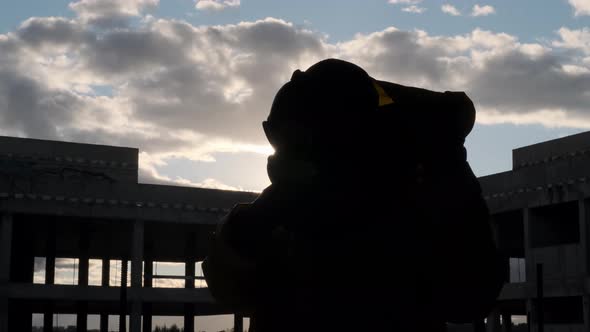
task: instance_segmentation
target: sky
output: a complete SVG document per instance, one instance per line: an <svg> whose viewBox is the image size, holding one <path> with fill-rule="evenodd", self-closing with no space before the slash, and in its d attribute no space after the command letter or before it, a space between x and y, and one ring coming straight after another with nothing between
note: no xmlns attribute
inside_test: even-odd
<svg viewBox="0 0 590 332"><path fill-rule="evenodd" d="M136 147L140 149L140 182L237 190L260 191L270 183L266 174L266 157L273 152L263 134L261 124L268 114L274 94L296 69L304 70L321 59L332 57L351 61L363 67L374 78L441 91L465 91L477 108L476 126L466 141L469 162L479 177L511 169L511 149L590 130L590 0L489 0L485 1L383 0L70 0L1 0L0 23L0 135ZM361 151L352 157L367 158Z"/></svg>
<svg viewBox="0 0 590 332"><path fill-rule="evenodd" d="M268 114L274 94L296 68L304 70L321 59L333 57L351 61L364 68L375 78L441 91L466 91L477 107L477 125L466 141L469 161L478 176L509 170L514 148L590 129L590 4L589 0L520 1L338 0L311 1L263 0L54 0L50 1L20 0L7 2L0 13L0 135L6 135L135 147L140 149L140 182L255 191L262 191L269 183L265 166L267 156L273 152L262 132L261 123Z"/></svg>

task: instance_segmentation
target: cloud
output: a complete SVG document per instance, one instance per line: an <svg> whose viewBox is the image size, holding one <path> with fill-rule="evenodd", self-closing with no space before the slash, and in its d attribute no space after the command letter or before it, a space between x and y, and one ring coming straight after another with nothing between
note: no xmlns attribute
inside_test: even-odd
<svg viewBox="0 0 590 332"><path fill-rule="evenodd" d="M152 9L159 4L159 0L82 0L70 3L69 6L83 22L105 27L126 25L128 18L140 16L146 10Z"/></svg>
<svg viewBox="0 0 590 332"><path fill-rule="evenodd" d="M427 10L423 7L419 7L415 5L410 5L412 6L404 7L402 10L402 11L410 13L420 14Z"/></svg>
<svg viewBox="0 0 590 332"><path fill-rule="evenodd" d="M568 0L569 4L571 5L574 10L574 15L577 16L590 15L590 2L586 0Z"/></svg>
<svg viewBox="0 0 590 332"><path fill-rule="evenodd" d="M460 16L461 14L459 10L455 7L453 5L447 4L445 4L441 6L441 8L442 12L453 16Z"/></svg>
<svg viewBox="0 0 590 332"><path fill-rule="evenodd" d="M495 8L489 5L487 5L481 6L477 4L473 6L473 7L471 15L475 17L482 16L487 16L495 13Z"/></svg>
<svg viewBox="0 0 590 332"><path fill-rule="evenodd" d="M222 10L227 8L236 7L240 6L240 0L197 0L196 3L195 7L200 10Z"/></svg>
<svg viewBox="0 0 590 332"><path fill-rule="evenodd" d="M423 31L406 31L390 28L383 31L365 35L359 35L353 40L341 45L342 56L360 64L376 77L409 85L420 86L437 90L464 90L472 97L479 111L479 117L493 123L534 123L548 125L547 118L552 118L551 126L589 128L590 118L585 106L590 103L590 74L579 69L575 75L564 66L576 62L580 68L588 68L588 64L578 63L576 59L566 58L542 45L520 43L514 36L477 29L468 34L453 36L431 36Z"/></svg>
<svg viewBox="0 0 590 332"><path fill-rule="evenodd" d="M561 40L553 41L553 46L568 49L577 50L582 52L587 55L590 55L590 28L583 28L578 30L574 29L569 29L565 27L561 27L557 32L557 33Z"/></svg>
<svg viewBox="0 0 590 332"><path fill-rule="evenodd" d="M136 147L141 149L140 178L145 182L236 189L242 189L222 178L203 176L207 180L192 182L183 178L166 177L159 171L172 157L194 161L215 162L214 154L252 152L262 156L272 153L260 125L267 115L275 93L296 68L304 69L322 58L337 57L358 63L376 78L438 90L465 90L478 106L478 121L489 123L536 123L545 125L587 128L590 116L584 106L590 104L590 34L587 29L560 28L555 39L546 43L522 43L513 35L478 29L465 34L437 35L420 30L406 31L391 27L336 43L327 42L324 35L276 18L214 26L195 26L185 21L144 17L135 24L123 27L104 26L99 29L89 24L86 18L37 17L28 19L16 30L0 36L0 134L18 136Z"/></svg>

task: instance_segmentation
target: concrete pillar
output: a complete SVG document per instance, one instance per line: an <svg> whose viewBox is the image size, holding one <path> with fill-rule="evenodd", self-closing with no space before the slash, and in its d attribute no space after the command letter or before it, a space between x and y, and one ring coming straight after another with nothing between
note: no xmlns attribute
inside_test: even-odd
<svg viewBox="0 0 590 332"><path fill-rule="evenodd" d="M486 326L484 320L482 319L483 320L478 320L473 322L473 331L476 332L486 332Z"/></svg>
<svg viewBox="0 0 590 332"><path fill-rule="evenodd" d="M0 297L0 332L9 332L8 319L8 300L6 297L2 297L1 299Z"/></svg>
<svg viewBox="0 0 590 332"><path fill-rule="evenodd" d="M144 220L136 220L133 227L132 244L132 253L131 276L131 287L138 288L142 288L142 265L144 253Z"/></svg>
<svg viewBox="0 0 590 332"><path fill-rule="evenodd" d="M532 242L533 222L530 209L529 207L523 209L523 215L524 237L525 266L526 281L534 280L535 270L535 263L533 258L532 247Z"/></svg>
<svg viewBox="0 0 590 332"><path fill-rule="evenodd" d="M55 282L55 273L56 251L56 235L56 225L53 220L48 226L46 252L45 280L45 284L49 285L53 285Z"/></svg>
<svg viewBox="0 0 590 332"><path fill-rule="evenodd" d="M109 316L108 314L104 313L103 312L100 316L100 332L108 332Z"/></svg>
<svg viewBox="0 0 590 332"><path fill-rule="evenodd" d="M152 307L151 303L144 303L143 306L143 329L142 327L143 332L152 332Z"/></svg>
<svg viewBox="0 0 590 332"><path fill-rule="evenodd" d="M101 286L104 287L109 287L110 285L110 259L108 258L103 258L102 260L101 275Z"/></svg>
<svg viewBox="0 0 590 332"><path fill-rule="evenodd" d="M503 313L501 317L502 317L502 332L510 332L512 331L512 327L511 314L507 313Z"/></svg>
<svg viewBox="0 0 590 332"><path fill-rule="evenodd" d="M144 253L144 220L136 220L133 225L132 242L132 253L131 276L131 286L133 290L133 294L130 317L130 332L141 332L141 317L142 305L141 300L139 297L139 293L142 287L142 265Z"/></svg>
<svg viewBox="0 0 590 332"><path fill-rule="evenodd" d="M12 241L12 230L13 222L12 215L8 214L1 215L0 226L0 286L2 286L10 281L10 273ZM0 332L9 332L8 319L8 298L4 296L0 296Z"/></svg>
<svg viewBox="0 0 590 332"><path fill-rule="evenodd" d="M534 298L530 298L526 300L527 319L527 323L529 327L529 332L533 332L537 331L536 316L536 310L535 302Z"/></svg>
<svg viewBox="0 0 590 332"><path fill-rule="evenodd" d="M243 316L236 314L234 314L234 332L243 332Z"/></svg>
<svg viewBox="0 0 590 332"><path fill-rule="evenodd" d="M0 234L0 284L9 282L10 278L11 253L12 247L12 236L13 220L12 215L8 214L1 215Z"/></svg>
<svg viewBox="0 0 590 332"><path fill-rule="evenodd" d="M195 289L195 257L194 253L195 249L195 239L196 237L194 232L189 232L186 237L185 242L185 289ZM194 303L185 303L184 324L184 332L194 332Z"/></svg>
<svg viewBox="0 0 590 332"><path fill-rule="evenodd" d="M82 224L80 229L79 248L78 280L78 287L84 287L88 286L89 280L89 232L86 224ZM87 332L88 307L88 303L84 301L79 301L77 304L77 332Z"/></svg>
<svg viewBox="0 0 590 332"><path fill-rule="evenodd" d="M126 332L127 330L126 320L127 314L127 287L128 265L128 261L126 258L122 258L121 263L121 269L120 278L121 282L120 289L121 293L120 294L120 303L119 324L119 332Z"/></svg>
<svg viewBox="0 0 590 332"><path fill-rule="evenodd" d="M579 220L579 224L581 255L580 259L582 265L582 269L584 276L588 276L589 268L590 265L589 260L590 256L588 252L589 248L588 220L590 217L590 202L582 197L578 199Z"/></svg>
<svg viewBox="0 0 590 332"><path fill-rule="evenodd" d="M85 302L79 302L78 305L77 311L76 330L78 332L87 332L88 319L88 303L84 301Z"/></svg>
<svg viewBox="0 0 590 332"><path fill-rule="evenodd" d="M490 312L490 313L487 318L486 331L489 332L500 332L501 328L500 319L500 314L498 310L499 309L495 309Z"/></svg>
<svg viewBox="0 0 590 332"><path fill-rule="evenodd" d="M185 305L184 320L184 332L194 332L194 305L191 303L186 303Z"/></svg>
<svg viewBox="0 0 590 332"><path fill-rule="evenodd" d="M43 332L53 332L53 311L52 304L48 303L44 312L43 321Z"/></svg>
<svg viewBox="0 0 590 332"><path fill-rule="evenodd" d="M583 303L584 327L584 331L590 331L590 295L588 294L584 294L583 297Z"/></svg>
<svg viewBox="0 0 590 332"><path fill-rule="evenodd" d="M131 304L130 321L129 328L130 332L142 332L141 329L141 322L142 306L140 301L138 300L134 300Z"/></svg>
<svg viewBox="0 0 590 332"><path fill-rule="evenodd" d="M195 274L195 253L196 241L195 243L196 236L195 232L189 232L186 237L185 241L185 288L189 288L191 289L195 288L195 278L194 280Z"/></svg>
<svg viewBox="0 0 590 332"><path fill-rule="evenodd" d="M110 258L102 258L101 275L101 287L109 287L110 283ZM108 321L109 317L108 313L100 313L100 332L108 332Z"/></svg>
<svg viewBox="0 0 590 332"><path fill-rule="evenodd" d="M154 285L152 283L153 277L152 279L153 271L153 259L152 259L150 247L148 246L144 255L145 259L144 272L144 288L150 288ZM143 332L152 332L152 303L143 303Z"/></svg>

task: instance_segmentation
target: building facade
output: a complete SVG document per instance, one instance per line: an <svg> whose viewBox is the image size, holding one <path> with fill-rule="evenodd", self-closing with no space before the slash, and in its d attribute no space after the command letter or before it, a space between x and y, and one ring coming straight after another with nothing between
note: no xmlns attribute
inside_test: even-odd
<svg viewBox="0 0 590 332"><path fill-rule="evenodd" d="M43 314L44 331L52 331L54 313L75 314L78 331L86 331L88 315L100 315L100 331L107 331L110 316L119 316L120 330L128 328L131 332L152 331L152 316L184 316L185 331L194 331L194 316L230 313L227 309L216 304L206 288L195 287L197 263L205 257L209 238L219 220L235 203L252 201L257 195L252 193L144 184L138 183L138 149L5 137L0 137L0 332L31 331L32 313ZM74 282L70 285L56 285L56 259L73 258L77 262ZM158 276L153 270L154 262L171 262L184 263L184 274L175 276ZM156 278L176 278L184 288L153 288ZM98 285L89 285L89 264L98 261L100 273ZM42 282L33 280L39 269L36 263L41 257L44 263ZM112 262L119 262L118 283L112 283Z"/></svg>
<svg viewBox="0 0 590 332"><path fill-rule="evenodd" d="M492 223L498 245L507 265L506 282L497 301L497 307L487 319L488 331L510 330L510 325L499 322L509 322L514 315L527 316L531 331L590 331L589 227L590 211L590 132L586 132L513 150L513 170L479 178L489 208L492 214Z"/></svg>
<svg viewBox="0 0 590 332"><path fill-rule="evenodd" d="M88 315L100 315L100 331L107 331L109 317L120 316L120 329L125 329L127 320L130 332L151 331L153 316L184 316L186 332L194 331L194 317L200 315L225 314L230 312L214 302L207 288L196 287L198 262L205 258L209 236L222 216L236 203L253 201L257 194L206 189L144 184L138 183L138 149L4 137L0 138L0 332L31 331L32 313L43 314L44 331L52 331L54 313L75 314L78 331L86 331ZM513 317L526 317L532 331L553 331L590 331L590 131L513 150L513 170L479 178L492 216L492 223L498 246L507 266L506 282L498 298L497 306L484 323L474 324L474 330L511 331ZM75 285L56 285L56 260L64 257L77 259ZM153 269L155 261L184 263L184 275L161 276ZM184 288L154 288L154 281L159 278L177 278ZM99 284L89 284L90 261L100 262ZM113 285L112 281L112 262L120 262L119 281ZM35 263L41 257L44 263L42 283L33 280L40 269ZM237 316L236 323L239 331L241 319Z"/></svg>

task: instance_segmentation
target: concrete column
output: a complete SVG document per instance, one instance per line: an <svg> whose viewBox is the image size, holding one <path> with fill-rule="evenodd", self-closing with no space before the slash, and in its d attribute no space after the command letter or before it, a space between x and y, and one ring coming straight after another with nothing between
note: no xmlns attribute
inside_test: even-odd
<svg viewBox="0 0 590 332"><path fill-rule="evenodd" d="M144 288L151 288L153 285L152 281L153 269L153 259L152 259L150 247L148 246L146 249L145 257L144 274ZM143 332L152 332L152 303L143 303Z"/></svg>
<svg viewBox="0 0 590 332"><path fill-rule="evenodd" d="M10 278L11 253L12 247L12 236L13 220L12 215L8 214L1 215L0 234L0 284L9 282Z"/></svg>
<svg viewBox="0 0 590 332"><path fill-rule="evenodd" d="M77 310L76 331L79 332L87 332L87 327L88 323L87 317L88 319L88 303L86 302L80 302L79 301Z"/></svg>
<svg viewBox="0 0 590 332"><path fill-rule="evenodd" d="M128 265L128 260L125 258L121 258L121 269L120 278L121 282L120 289L121 293L120 294L120 303L119 324L119 332L127 332L126 318L127 320L127 287Z"/></svg>
<svg viewBox="0 0 590 332"><path fill-rule="evenodd" d="M79 248L78 280L78 287L84 287L88 286L89 278L89 233L87 225L83 224L80 229ZM79 301L77 304L77 332L87 332L88 307L88 303L84 301Z"/></svg>
<svg viewBox="0 0 590 332"><path fill-rule="evenodd" d="M152 307L151 303L144 303L143 306L143 329L142 327L143 332L152 332Z"/></svg>
<svg viewBox="0 0 590 332"><path fill-rule="evenodd" d="M537 331L536 316L535 303L533 298L530 298L526 300L527 319L527 323L529 327L529 332L533 332Z"/></svg>
<svg viewBox="0 0 590 332"><path fill-rule="evenodd" d="M502 316L502 332L511 332L512 330L512 326L511 315L508 313L503 313Z"/></svg>
<svg viewBox="0 0 590 332"><path fill-rule="evenodd" d="M528 282L534 280L535 270L535 263L533 258L532 247L532 242L533 222L530 209L529 207L523 209L523 215L524 237L525 266L526 280Z"/></svg>
<svg viewBox="0 0 590 332"><path fill-rule="evenodd" d="M8 319L8 299L5 297L0 297L0 332L9 332Z"/></svg>
<svg viewBox="0 0 590 332"><path fill-rule="evenodd" d="M185 305L184 320L184 332L194 332L194 305L191 303L186 303Z"/></svg>
<svg viewBox="0 0 590 332"><path fill-rule="evenodd" d="M194 280L195 274L195 248L196 244L195 242L196 236L195 232L189 232L186 237L185 242L186 240L185 249L185 288L189 288L191 289L195 288L195 278Z"/></svg>
<svg viewBox="0 0 590 332"><path fill-rule="evenodd" d="M243 332L243 316L236 314L234 314L234 332Z"/></svg>
<svg viewBox="0 0 590 332"><path fill-rule="evenodd" d="M10 281L10 264L12 244L12 230L13 222L12 215L6 214L1 216L0 227L0 286L2 286ZM9 332L8 317L8 298L4 296L0 296L0 332Z"/></svg>
<svg viewBox="0 0 590 332"><path fill-rule="evenodd" d="M43 321L43 332L53 332L53 311L52 304L48 303L44 312Z"/></svg>
<svg viewBox="0 0 590 332"><path fill-rule="evenodd" d="M501 328L500 319L500 314L498 310L499 309L495 309L491 311L487 318L486 331L489 332L500 332Z"/></svg>
<svg viewBox="0 0 590 332"><path fill-rule="evenodd" d="M136 220L133 227L132 244L132 253L131 276L131 287L138 288L142 288L142 265L144 253L144 220Z"/></svg>
<svg viewBox="0 0 590 332"><path fill-rule="evenodd" d="M484 320L482 319L483 320L479 320L475 321L472 323L474 332L486 332L486 326Z"/></svg>
<svg viewBox="0 0 590 332"><path fill-rule="evenodd" d="M110 259L108 258L103 258L102 260L101 275L101 286L104 287L109 287L110 285Z"/></svg>
<svg viewBox="0 0 590 332"><path fill-rule="evenodd" d="M101 287L109 287L110 281L110 258L102 258L101 275ZM100 332L108 332L108 323L109 317L108 313L100 313Z"/></svg>
<svg viewBox="0 0 590 332"><path fill-rule="evenodd" d="M133 290L133 294L130 317L130 332L141 332L141 316L142 306L141 299L138 297L142 287L142 273L143 269L142 265L144 253L144 220L136 220L133 225L132 242L132 253L131 276L131 286Z"/></svg>
<svg viewBox="0 0 590 332"><path fill-rule="evenodd" d="M189 232L186 237L185 252L185 289L195 289L195 261L194 257L195 243L195 237L196 237L194 232ZM194 332L194 304L190 303L185 303L184 324L184 332Z"/></svg>
<svg viewBox="0 0 590 332"><path fill-rule="evenodd" d="M56 251L56 235L56 227L55 222L51 222L48 227L47 238L46 256L45 277L45 284L49 285L53 285L55 282L55 273ZM53 315L50 316L53 317Z"/></svg>
<svg viewBox="0 0 590 332"><path fill-rule="evenodd" d="M584 296L583 294L583 305L584 325L584 330L586 331L590 331L590 296L589 294L585 294Z"/></svg>
<svg viewBox="0 0 590 332"><path fill-rule="evenodd" d="M130 332L142 332L141 329L141 322L142 306L140 301L139 300L135 300L131 303L130 322L129 328Z"/></svg>
<svg viewBox="0 0 590 332"><path fill-rule="evenodd" d="M196 275L195 268L195 264L196 262L192 259L187 259L185 262L185 278L186 276L185 283L185 288L190 289L194 289L195 287L195 273Z"/></svg>
<svg viewBox="0 0 590 332"><path fill-rule="evenodd" d="M580 258L582 266L582 269L584 276L588 276L589 268L589 255L588 250L589 246L588 243L589 239L588 230L588 220L590 216L590 202L582 197L578 199L579 221L580 242L581 250L581 256Z"/></svg>
<svg viewBox="0 0 590 332"><path fill-rule="evenodd" d="M100 332L108 332L109 316L108 314L104 313L103 312L100 316Z"/></svg>
<svg viewBox="0 0 590 332"><path fill-rule="evenodd" d="M89 231L86 225L82 225L80 229L79 248L78 281L78 286L88 286L89 274Z"/></svg>
<svg viewBox="0 0 590 332"><path fill-rule="evenodd" d="M152 260L148 258L145 260L144 273L144 288L152 288L153 286L153 260Z"/></svg>

